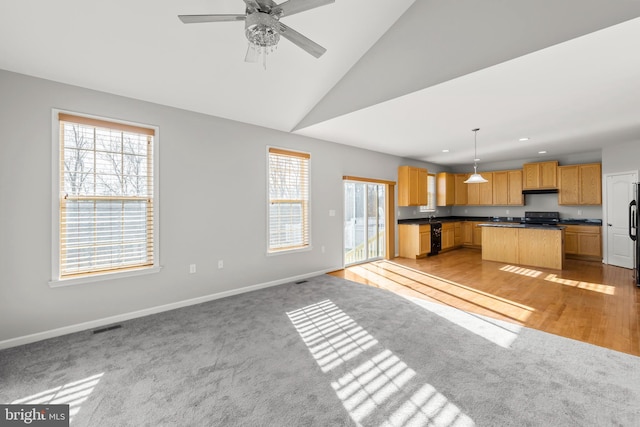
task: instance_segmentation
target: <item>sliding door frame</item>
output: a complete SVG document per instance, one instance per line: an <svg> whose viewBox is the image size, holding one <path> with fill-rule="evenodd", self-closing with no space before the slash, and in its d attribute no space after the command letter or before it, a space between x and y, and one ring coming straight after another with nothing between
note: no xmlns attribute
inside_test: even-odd
<svg viewBox="0 0 640 427"><path fill-rule="evenodd" d="M389 260L395 258L395 231L396 227L395 220L395 188L396 182L392 181L358 177L350 176L343 176L343 181L356 181L371 184L380 184L385 185L385 225L385 252L384 259Z"/></svg>

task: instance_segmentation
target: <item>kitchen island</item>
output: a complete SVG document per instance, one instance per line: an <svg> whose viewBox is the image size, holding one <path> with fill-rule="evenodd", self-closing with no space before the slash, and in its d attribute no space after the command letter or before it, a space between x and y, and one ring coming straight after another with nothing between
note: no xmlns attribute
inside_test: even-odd
<svg viewBox="0 0 640 427"><path fill-rule="evenodd" d="M564 239L565 227L561 226L532 225L496 223L479 224L482 229L482 259L520 265L562 270L564 264Z"/></svg>

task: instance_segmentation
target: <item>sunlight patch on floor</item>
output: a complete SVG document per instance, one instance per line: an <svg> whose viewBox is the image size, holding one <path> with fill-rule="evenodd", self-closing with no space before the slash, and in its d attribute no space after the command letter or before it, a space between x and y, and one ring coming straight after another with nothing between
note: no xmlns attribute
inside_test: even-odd
<svg viewBox="0 0 640 427"><path fill-rule="evenodd" d="M556 274L548 274L545 278L545 280L565 285L587 290L602 293L609 295L615 295L615 287L613 286L596 283L592 283L588 282L572 280L568 279L558 278Z"/></svg>
<svg viewBox="0 0 640 427"><path fill-rule="evenodd" d="M499 269L502 271L504 271L535 278L543 274L544 273L540 271L513 265L507 265Z"/></svg>
<svg viewBox="0 0 640 427"><path fill-rule="evenodd" d="M81 410L81 405L89 396L99 382L104 373L100 373L74 382L69 383L10 402L13 404L31 404L35 405L58 404L69 404L69 412L70 422L72 422L74 416Z"/></svg>
<svg viewBox="0 0 640 427"><path fill-rule="evenodd" d="M424 295L429 299L450 306L462 307L472 311L476 308L480 309L482 313L489 316L497 315L523 325L536 310L531 307L464 285L429 274L389 261L381 261L372 266L368 265L371 273L377 274L378 278L368 277L368 283L373 283L378 287L406 296L415 296Z"/></svg>
<svg viewBox="0 0 640 427"><path fill-rule="evenodd" d="M472 419L429 384L419 384L418 374L391 351L382 347L374 337L361 327L350 317L329 300L286 313L299 333L314 358L325 374L335 376L331 381L332 387L351 417L358 425L367 424L368 418L384 419L382 425L390 427L409 426L475 427ZM344 364L342 370L334 369ZM350 363L357 366L351 368Z"/></svg>

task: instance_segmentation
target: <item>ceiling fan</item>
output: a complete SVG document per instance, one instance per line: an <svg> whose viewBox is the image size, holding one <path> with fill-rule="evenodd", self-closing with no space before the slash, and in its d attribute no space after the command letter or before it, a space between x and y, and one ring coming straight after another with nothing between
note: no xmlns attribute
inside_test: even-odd
<svg viewBox="0 0 640 427"><path fill-rule="evenodd" d="M279 21L281 18L335 2L335 0L288 0L278 5L272 0L243 0L246 5L246 14L222 14L182 15L178 16L183 23L201 23L235 21L245 21L245 34L249 42L249 47L245 58L246 62L255 62L262 53L264 65L266 69L266 55L275 49L281 36L287 39L310 54L317 58L325 53L326 49Z"/></svg>

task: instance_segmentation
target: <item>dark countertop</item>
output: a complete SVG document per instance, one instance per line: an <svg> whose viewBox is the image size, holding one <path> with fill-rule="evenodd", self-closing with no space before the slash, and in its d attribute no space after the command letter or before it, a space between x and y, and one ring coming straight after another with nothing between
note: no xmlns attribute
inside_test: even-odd
<svg viewBox="0 0 640 427"><path fill-rule="evenodd" d="M566 226L560 225L550 225L534 224L530 224L508 223L491 222L489 223L482 223L477 226L484 227L507 228L516 228L537 229L541 229L553 231L557 231L562 230L566 228Z"/></svg>
<svg viewBox="0 0 640 427"><path fill-rule="evenodd" d="M478 221L490 223L512 223L519 224L524 219L520 217L512 217L462 216L448 216L446 217L436 217L432 222L428 218L400 219L396 222L399 224L416 225L429 224L433 222L441 223L448 222L473 221ZM602 219L576 219L568 218L566 219L561 219L559 225L581 225L602 226Z"/></svg>

